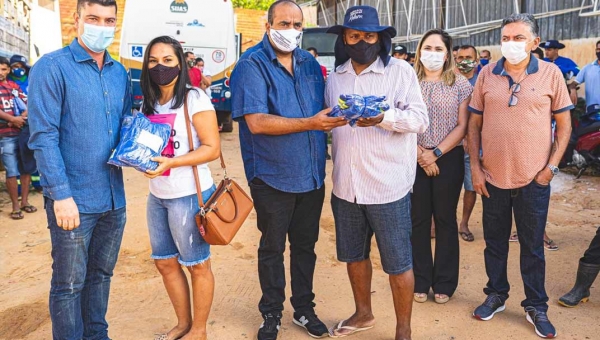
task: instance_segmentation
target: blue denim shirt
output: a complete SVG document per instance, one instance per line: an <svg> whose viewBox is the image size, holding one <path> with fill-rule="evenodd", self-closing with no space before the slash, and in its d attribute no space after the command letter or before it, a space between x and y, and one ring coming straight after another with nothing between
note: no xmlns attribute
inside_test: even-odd
<svg viewBox="0 0 600 340"><path fill-rule="evenodd" d="M105 52L104 65L101 72L92 58L79 44L76 38L70 45L62 49L43 56L31 70L29 94L29 119L31 135L29 145L34 152L44 189L44 195L54 200L60 200L72 197L81 213L101 213L125 207L124 185L121 169L107 164L109 157L119 140L121 122L123 115L131 111L131 100L126 71L123 66L111 58L109 54Z"/></svg>
<svg viewBox="0 0 600 340"><path fill-rule="evenodd" d="M231 76L232 108L232 118L239 122L240 141L246 176L249 181L257 177L270 186L281 191L293 193L301 193L317 189L324 185L325 169L326 140L323 131L309 131L277 136L269 135L252 134L244 118L245 115L257 113L270 114L288 118L305 118L313 116L324 108L324 81L319 63L306 51L297 48L293 53L294 76L290 74L279 62L266 34L263 41L245 52L238 62Z"/></svg>

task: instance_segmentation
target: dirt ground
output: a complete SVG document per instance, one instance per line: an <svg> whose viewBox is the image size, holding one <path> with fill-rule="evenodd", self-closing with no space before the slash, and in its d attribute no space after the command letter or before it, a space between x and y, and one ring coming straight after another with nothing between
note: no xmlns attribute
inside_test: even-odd
<svg viewBox="0 0 600 340"><path fill-rule="evenodd" d="M547 253L547 290L550 297L549 316L554 323L561 339L600 339L600 279L595 281L590 302L578 308L570 309L557 306L557 299L571 288L574 282L578 259L586 248L600 224L600 178L584 177L576 181L571 175L561 174L553 183L553 192L547 232L561 246L559 251ZM5 203L0 214L0 339L51 339L51 326L47 305L51 273L50 241L43 209L21 221L12 221L7 217L10 210L5 192L0 195L0 201ZM155 333L163 332L174 325L175 317L160 277L151 259L145 214L148 180L132 169L125 173L127 198L128 220L119 259L113 280L108 316L110 336L114 339L153 339ZM447 305L437 305L430 299L426 304L414 304L412 326L414 339L537 339L519 304L524 297L523 286L519 273L518 243L510 243L509 276L512 288L506 311L487 322L476 321L471 316L472 310L484 300L483 289L486 279L483 257L484 244L481 223L481 205L479 199L470 224L476 240L471 243L460 241L461 250L460 281L456 294ZM209 323L209 338L215 340L254 339L261 320L257 308L260 292L257 274L257 242L259 237L253 212L232 245L212 248L213 267L216 279L216 292ZM320 240L317 245L318 262L314 281L318 316L330 326L353 312L352 294L344 265L336 261L334 228L328 193L322 216ZM373 282L373 302L377 325L372 331L356 335L352 339L393 339L395 322L391 294L386 276L381 269L378 252L372 254L375 267ZM229 174L240 182L245 183L237 135L222 134L224 156L229 166ZM283 321L279 339L309 339L308 335L291 323L293 309L286 301ZM38 207L42 207L42 196L38 193L30 201ZM222 177L216 162L212 166L215 181ZM331 177L327 177L328 192L331 188ZM326 168L331 175L331 161ZM459 219L463 209L459 206Z"/></svg>

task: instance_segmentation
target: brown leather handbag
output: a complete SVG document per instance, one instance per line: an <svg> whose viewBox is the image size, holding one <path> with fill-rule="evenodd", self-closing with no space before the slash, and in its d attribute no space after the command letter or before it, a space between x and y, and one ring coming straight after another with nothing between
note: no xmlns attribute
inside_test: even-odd
<svg viewBox="0 0 600 340"><path fill-rule="evenodd" d="M204 239L208 244L215 245L226 245L230 244L253 208L253 201L239 185L233 180L228 177L227 172L222 153L220 153L220 158L221 166L224 171L224 178L219 184L216 190L205 204L203 203L201 186L200 184L197 166L192 166L194 174L199 206L200 210L195 216L198 229ZM190 147L190 152L194 151L194 146L192 138L191 124L188 112L187 101L187 95L184 104L184 111L188 136L188 140Z"/></svg>

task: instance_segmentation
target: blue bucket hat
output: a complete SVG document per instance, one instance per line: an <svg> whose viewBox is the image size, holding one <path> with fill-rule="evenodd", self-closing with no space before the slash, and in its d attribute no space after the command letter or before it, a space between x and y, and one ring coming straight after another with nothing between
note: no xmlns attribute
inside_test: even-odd
<svg viewBox="0 0 600 340"><path fill-rule="evenodd" d="M378 14L375 8L368 6L355 6L349 8L346 12L343 25L335 25L328 29L327 33L341 34L345 28L368 32L385 32L392 38L396 36L396 28L389 26L381 26L379 20Z"/></svg>
<svg viewBox="0 0 600 340"><path fill-rule="evenodd" d="M335 55L335 66L336 68L346 62L350 58L345 51L345 44L343 38L343 33L344 29L352 29L367 32L378 32L380 38L381 50L379 55L385 66L389 63L390 57L389 53L392 46L392 39L397 33L395 28L390 26L381 26L379 20L378 14L375 8L368 6L354 6L349 8L346 12L343 25L336 25L329 28L326 33L338 34L334 49Z"/></svg>
<svg viewBox="0 0 600 340"><path fill-rule="evenodd" d="M17 63L19 63L23 64L26 69L29 70L31 66L28 64L27 59L26 57L19 55L14 54L10 59L10 64L11 66Z"/></svg>
<svg viewBox="0 0 600 340"><path fill-rule="evenodd" d="M548 48L560 49L564 49L565 47L565 45L561 43L557 40L549 40L543 43L539 46L545 49Z"/></svg>

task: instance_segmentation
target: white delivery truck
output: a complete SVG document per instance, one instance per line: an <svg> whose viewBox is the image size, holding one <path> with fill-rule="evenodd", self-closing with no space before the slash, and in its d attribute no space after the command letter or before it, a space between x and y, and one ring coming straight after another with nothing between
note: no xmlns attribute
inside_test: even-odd
<svg viewBox="0 0 600 340"><path fill-rule="evenodd" d="M131 75L134 108L140 108L143 98L139 82L142 66L143 57L148 43L156 37L165 35L170 36L180 41L185 51L190 51L204 60L206 69L212 74L211 99L217 113L219 122L222 126L222 131L230 132L232 128L231 111L231 93L229 87L229 76L239 56L238 36L235 31L235 17L231 0L126 0L121 37L120 54L121 61Z"/></svg>

